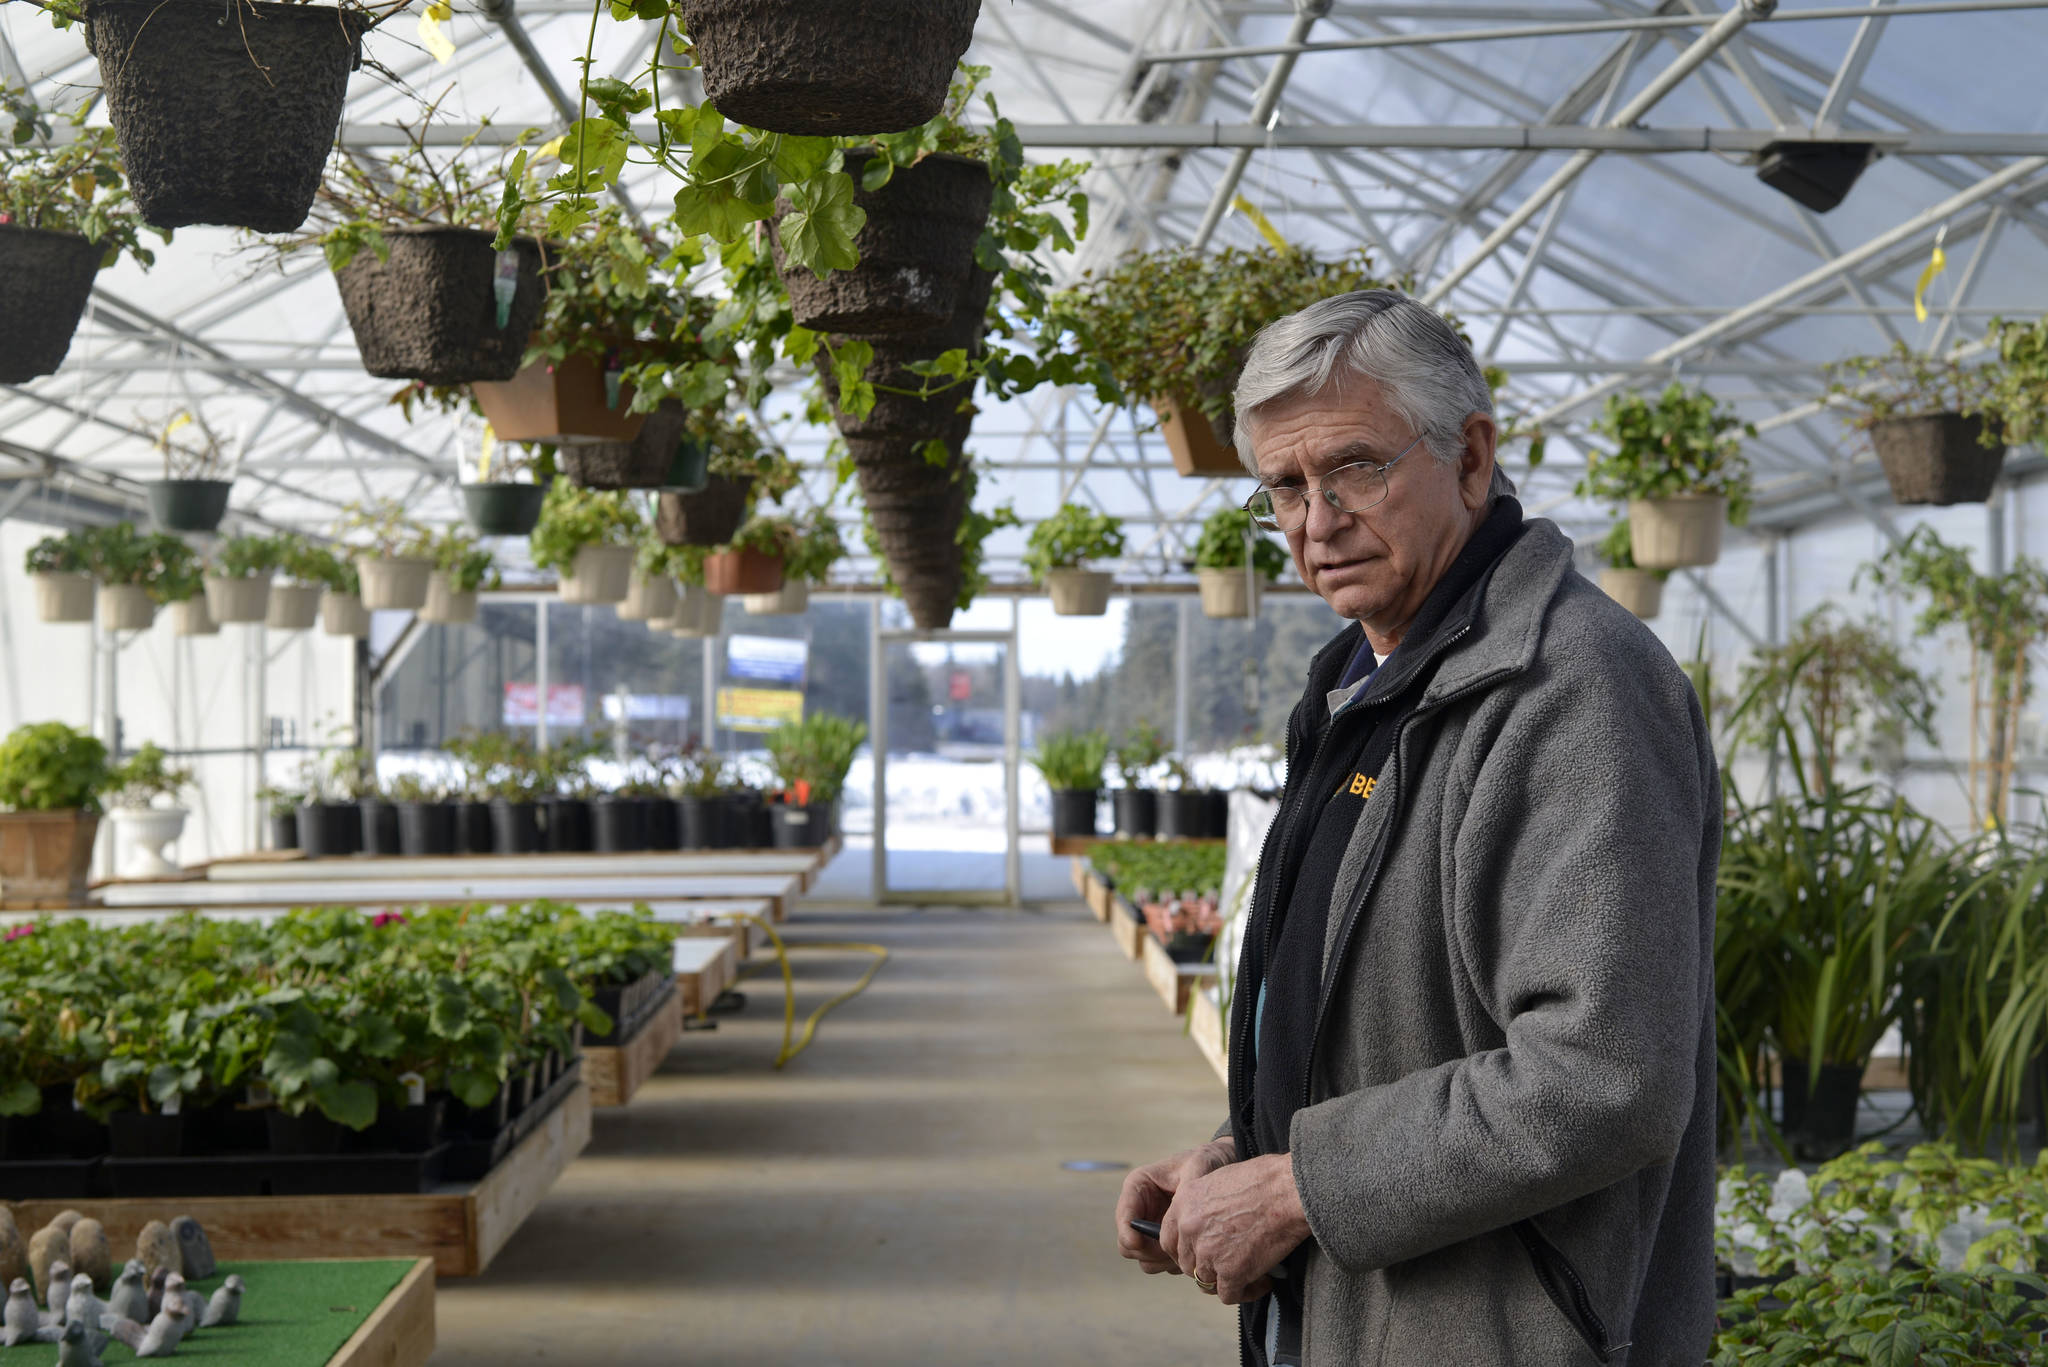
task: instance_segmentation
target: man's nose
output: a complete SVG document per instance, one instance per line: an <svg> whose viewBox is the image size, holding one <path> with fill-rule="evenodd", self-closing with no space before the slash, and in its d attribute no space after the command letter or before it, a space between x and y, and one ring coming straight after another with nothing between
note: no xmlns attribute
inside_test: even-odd
<svg viewBox="0 0 2048 1367"><path fill-rule="evenodd" d="M1318 542L1330 539L1350 515L1342 512L1327 499L1320 488L1303 490L1307 508L1307 516L1304 529L1307 540Z"/></svg>

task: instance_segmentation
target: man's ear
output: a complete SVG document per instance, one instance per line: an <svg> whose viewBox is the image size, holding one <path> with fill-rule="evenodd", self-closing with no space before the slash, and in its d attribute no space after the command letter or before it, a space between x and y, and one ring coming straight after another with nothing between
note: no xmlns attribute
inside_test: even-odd
<svg viewBox="0 0 2048 1367"><path fill-rule="evenodd" d="M1498 429L1494 419L1488 414L1476 412L1467 417L1462 432L1465 444L1459 463L1459 489L1461 501L1468 511L1478 511L1487 505L1495 466L1498 436Z"/></svg>

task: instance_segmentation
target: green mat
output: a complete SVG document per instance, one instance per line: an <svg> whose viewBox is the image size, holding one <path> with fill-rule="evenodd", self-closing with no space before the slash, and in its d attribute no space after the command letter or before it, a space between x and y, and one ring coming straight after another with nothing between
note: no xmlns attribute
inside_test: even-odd
<svg viewBox="0 0 2048 1367"><path fill-rule="evenodd" d="M240 1273L246 1285L239 1322L231 1326L194 1331L179 1345L174 1359L265 1367L323 1367L413 1267L413 1259L392 1260L243 1262L221 1263L215 1276L190 1285L206 1297L231 1273ZM55 1344L33 1344L0 1351L7 1367L43 1367L55 1364L58 1350ZM112 1338L101 1356L104 1363L133 1362L132 1351Z"/></svg>

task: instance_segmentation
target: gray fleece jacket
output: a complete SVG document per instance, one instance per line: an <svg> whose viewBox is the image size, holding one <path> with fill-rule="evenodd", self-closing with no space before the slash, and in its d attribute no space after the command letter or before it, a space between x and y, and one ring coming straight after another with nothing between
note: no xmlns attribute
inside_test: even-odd
<svg viewBox="0 0 2048 1367"><path fill-rule="evenodd" d="M1308 1101L1290 1127L1292 1167L1313 1234L1305 1290L1304 1360L1308 1367L1590 1364L1697 1367L1707 1357L1714 1319L1713 1230L1715 1095L1712 943L1721 815L1718 773L1705 722L1687 678L1652 632L1572 569L1572 545L1552 523L1534 520L1496 566L1396 673L1367 687L1394 689L1432 656L1442 663L1405 725L1349 843L1330 913ZM1231 1096L1239 1153L1247 1154L1249 992L1238 992L1233 1006ZM1329 662L1320 656L1299 716L1326 725Z"/></svg>

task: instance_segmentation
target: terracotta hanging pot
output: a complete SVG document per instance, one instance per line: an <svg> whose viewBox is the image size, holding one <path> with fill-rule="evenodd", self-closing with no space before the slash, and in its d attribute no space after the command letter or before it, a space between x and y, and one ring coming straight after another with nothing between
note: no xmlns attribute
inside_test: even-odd
<svg viewBox="0 0 2048 1367"><path fill-rule="evenodd" d="M524 367L504 383L476 383L471 389L498 439L508 441L540 441L561 444L582 441L632 441L640 432L647 415L629 411L634 389L617 378L624 354L613 350L602 363L585 353L575 353L558 363L542 361Z"/></svg>
<svg viewBox="0 0 2048 1367"><path fill-rule="evenodd" d="M723 596L778 593L784 583L783 560L778 556L750 549L737 549L710 555L705 560L705 586L710 593Z"/></svg>

